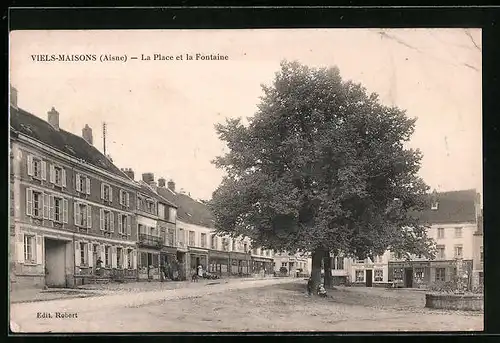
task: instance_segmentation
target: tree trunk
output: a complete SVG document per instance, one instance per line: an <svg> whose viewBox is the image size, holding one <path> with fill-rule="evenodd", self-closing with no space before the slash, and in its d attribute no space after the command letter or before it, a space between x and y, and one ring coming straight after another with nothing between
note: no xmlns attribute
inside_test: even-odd
<svg viewBox="0 0 500 343"><path fill-rule="evenodd" d="M312 257L312 268L311 273L312 289L312 293L313 295L317 295L317 289L321 282L321 270L322 260L325 254L323 250L319 249L317 249L313 252Z"/></svg>
<svg viewBox="0 0 500 343"><path fill-rule="evenodd" d="M329 289L333 288L333 278L331 270L332 270L332 259L329 252L328 252L324 255L326 255L324 259L324 272L325 270L324 285L325 289Z"/></svg>

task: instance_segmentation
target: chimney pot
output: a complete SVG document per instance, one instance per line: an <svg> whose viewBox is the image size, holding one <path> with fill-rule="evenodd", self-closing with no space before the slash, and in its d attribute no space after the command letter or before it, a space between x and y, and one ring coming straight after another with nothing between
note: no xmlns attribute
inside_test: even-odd
<svg viewBox="0 0 500 343"><path fill-rule="evenodd" d="M12 106L17 108L18 105L17 104L18 92L16 88L11 85L10 86L10 103Z"/></svg>
<svg viewBox="0 0 500 343"><path fill-rule="evenodd" d="M142 175L142 179L145 183L150 184L152 183L150 182L154 182L154 173L143 173Z"/></svg>
<svg viewBox="0 0 500 343"><path fill-rule="evenodd" d="M164 188L166 183L166 180L163 178L159 178L158 181L158 186L162 188Z"/></svg>
<svg viewBox="0 0 500 343"><path fill-rule="evenodd" d="M169 180L168 184L167 185L169 189L173 192L175 192L175 182L173 180Z"/></svg>
<svg viewBox="0 0 500 343"><path fill-rule="evenodd" d="M124 173L125 174L132 180L134 180L134 171L130 168L122 168L122 170Z"/></svg>
<svg viewBox="0 0 500 343"><path fill-rule="evenodd" d="M84 128L82 130L82 137L91 145L93 145L93 140L92 129L86 124Z"/></svg>
<svg viewBox="0 0 500 343"><path fill-rule="evenodd" d="M59 130L59 112L56 111L54 107L52 107L52 109L47 113L48 115L48 121L51 126L56 130Z"/></svg>

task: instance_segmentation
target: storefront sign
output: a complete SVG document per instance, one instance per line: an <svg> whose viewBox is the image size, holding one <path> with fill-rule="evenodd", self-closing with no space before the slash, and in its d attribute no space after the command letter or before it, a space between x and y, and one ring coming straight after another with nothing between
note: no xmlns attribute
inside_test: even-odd
<svg viewBox="0 0 500 343"><path fill-rule="evenodd" d="M229 257L229 253L225 252L227 253L218 252L210 251L208 253L209 257L211 257L223 259L228 259Z"/></svg>

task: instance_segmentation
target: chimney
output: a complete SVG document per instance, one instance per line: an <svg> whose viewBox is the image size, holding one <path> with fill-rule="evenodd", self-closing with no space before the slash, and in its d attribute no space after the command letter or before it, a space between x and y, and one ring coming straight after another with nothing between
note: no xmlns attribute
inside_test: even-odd
<svg viewBox="0 0 500 343"><path fill-rule="evenodd" d="M134 180L134 171L130 168L123 168L121 169L123 173L127 175L131 180Z"/></svg>
<svg viewBox="0 0 500 343"><path fill-rule="evenodd" d="M91 145L93 145L93 140L92 129L86 124L84 128L82 130L82 136L85 140L86 141Z"/></svg>
<svg viewBox="0 0 500 343"><path fill-rule="evenodd" d="M10 105L11 105L16 108L17 108L17 104L18 92L16 88L11 85L10 86Z"/></svg>
<svg viewBox="0 0 500 343"><path fill-rule="evenodd" d="M51 126L56 130L59 130L59 114L55 109L53 106L52 108L48 113L48 121Z"/></svg>
<svg viewBox="0 0 500 343"><path fill-rule="evenodd" d="M142 175L142 179L145 183L150 184L153 182L154 182L154 174L152 173L143 173Z"/></svg>
<svg viewBox="0 0 500 343"><path fill-rule="evenodd" d="M168 185L168 188L173 192L175 192L175 182L172 180L170 180L167 185Z"/></svg>
<svg viewBox="0 0 500 343"><path fill-rule="evenodd" d="M159 178L158 181L158 186L162 188L164 188L166 183L166 180L163 178Z"/></svg>

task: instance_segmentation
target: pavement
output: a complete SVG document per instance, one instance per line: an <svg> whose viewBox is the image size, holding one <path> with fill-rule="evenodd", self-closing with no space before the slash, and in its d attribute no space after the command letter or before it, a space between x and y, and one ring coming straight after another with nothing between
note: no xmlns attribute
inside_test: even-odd
<svg viewBox="0 0 500 343"><path fill-rule="evenodd" d="M110 311L119 311L125 308L136 308L150 304L162 303L168 300L176 300L190 298L197 298L208 295L229 291L260 287L283 283L304 282L300 279L284 278L265 278L263 279L236 279L203 281L190 283L183 283L185 287L181 287L182 282L177 285L166 283L148 283L152 289L144 291L132 284L119 286L115 286L115 290L101 286L99 290L92 290L100 297L96 298L75 298L52 300L41 302L11 303L10 308L10 315L11 331L16 332L100 332L107 331L109 327L98 320L96 322L96 317L101 317L105 320L110 320L105 315ZM164 289L170 286L177 288L169 289ZM142 283L143 288L147 286ZM155 290L154 287L161 287Z"/></svg>

